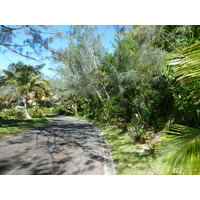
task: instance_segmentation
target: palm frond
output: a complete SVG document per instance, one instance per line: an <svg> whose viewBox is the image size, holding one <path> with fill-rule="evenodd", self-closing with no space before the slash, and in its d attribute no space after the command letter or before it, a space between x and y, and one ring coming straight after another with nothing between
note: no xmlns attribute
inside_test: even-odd
<svg viewBox="0 0 200 200"><path fill-rule="evenodd" d="M6 105L7 105L17 97L17 93L15 89L14 91L13 91L9 94L7 95L3 103Z"/></svg>
<svg viewBox="0 0 200 200"><path fill-rule="evenodd" d="M2 70L2 71L7 77L12 78L14 77L14 73L8 70Z"/></svg>
<svg viewBox="0 0 200 200"><path fill-rule="evenodd" d="M179 78L177 79L183 83L190 83L194 84L194 82L198 84L199 86L200 76L200 42L198 42L188 47L179 54L177 58L170 62L171 65L175 65L177 66L175 69L176 76Z"/></svg>
<svg viewBox="0 0 200 200"><path fill-rule="evenodd" d="M196 129L181 125L174 124L170 126L168 131L166 131L167 135L167 140L161 152L162 156L162 160L164 163L163 167L163 171L164 171L169 174L200 174L200 129Z"/></svg>

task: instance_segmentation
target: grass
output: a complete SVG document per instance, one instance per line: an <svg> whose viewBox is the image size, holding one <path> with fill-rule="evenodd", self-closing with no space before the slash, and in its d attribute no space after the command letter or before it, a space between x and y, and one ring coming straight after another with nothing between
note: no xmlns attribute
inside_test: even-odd
<svg viewBox="0 0 200 200"><path fill-rule="evenodd" d="M144 152L142 152L142 150L145 145L143 144L139 144L133 141L129 135L118 128L114 126L109 125L108 123L96 121L78 117L78 118L87 120L96 125L103 132L110 147L114 161L117 174L122 175L156 175L161 174L160 170L160 166L153 157L153 156L148 154Z"/></svg>
<svg viewBox="0 0 200 200"><path fill-rule="evenodd" d="M18 133L22 131L27 130L40 125L50 122L53 119L47 118L34 118L30 120L24 119L15 119L5 120L3 121L1 126L0 127L0 138L13 134Z"/></svg>

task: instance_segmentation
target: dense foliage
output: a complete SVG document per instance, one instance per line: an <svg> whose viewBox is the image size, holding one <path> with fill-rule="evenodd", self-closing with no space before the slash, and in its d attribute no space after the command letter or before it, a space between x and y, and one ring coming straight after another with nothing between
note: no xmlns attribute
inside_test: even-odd
<svg viewBox="0 0 200 200"><path fill-rule="evenodd" d="M117 29L114 38L114 52L108 53L102 42L102 36L98 31L98 26L72 26L69 32L65 35L67 44L65 49L52 51L52 59L61 66L54 69L59 75L47 81L41 79L40 66L36 68L18 63L10 66L10 69L1 73L0 88L1 95L0 97L1 107L3 102L14 104L16 100L22 98L26 109L29 100L37 100L41 110L37 117L47 114L60 115L73 114L108 123L122 129L124 134L128 134L135 142L148 145L150 152L154 153L156 158L162 158L164 172L171 174L199 174L200 152L199 146L200 110L199 106L200 98L200 26L188 25L164 25L138 26L113 26ZM0 39L5 43L1 44L4 48L12 48L12 38L16 28L29 30L34 40L25 41L26 46L32 43L37 45L41 32L34 36L32 27L27 25L13 28L1 26L0 31L9 32L8 36L4 35ZM45 99L50 96L49 85L54 95L49 102ZM47 44L51 39L44 41L41 37L42 46L48 48ZM154 140L159 137L160 144ZM9 46L4 45L9 41ZM14 50L19 50L17 45ZM15 113L20 115L20 110ZM6 112L12 112L9 108Z"/></svg>
<svg viewBox="0 0 200 200"><path fill-rule="evenodd" d="M102 46L101 37L96 31L96 26L73 26L69 35L67 48L58 52L53 58L62 64L61 68L56 69L60 76L56 81L62 83L61 87L55 84L53 90L59 99L65 99L64 105L71 105L79 114L96 120L105 121L117 126L128 132L133 139L138 142L148 142L154 138L160 131L165 130L173 124L179 124L198 129L200 127L199 90L199 67L198 52L200 48L198 44L200 27L198 26L171 26L166 25L162 26L117 26L117 30L115 36L115 51L112 53L106 53ZM54 79L49 82L55 83ZM177 173L182 173L180 169Z"/></svg>

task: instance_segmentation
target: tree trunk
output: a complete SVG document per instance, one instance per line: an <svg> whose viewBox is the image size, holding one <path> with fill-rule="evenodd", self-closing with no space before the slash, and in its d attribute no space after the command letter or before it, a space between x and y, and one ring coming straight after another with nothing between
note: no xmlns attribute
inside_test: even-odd
<svg viewBox="0 0 200 200"><path fill-rule="evenodd" d="M103 89L108 99L110 99L110 97L103 83L101 82L101 85L102 85ZM100 80L101 81L101 80Z"/></svg>
<svg viewBox="0 0 200 200"><path fill-rule="evenodd" d="M32 118L29 113L28 110L28 101L26 97L24 99L24 108L25 114L27 119L32 119Z"/></svg>
<svg viewBox="0 0 200 200"><path fill-rule="evenodd" d="M104 102L101 96L97 90L95 88L95 91L100 100L104 103Z"/></svg>
<svg viewBox="0 0 200 200"><path fill-rule="evenodd" d="M91 54L92 59L94 63L95 67L96 68L98 77L104 91L108 99L110 99L110 97L102 81L101 76L99 72L99 71L95 57L94 52L90 46L89 46ZM103 99L101 98L100 98L101 100ZM98 95L99 97L99 94Z"/></svg>
<svg viewBox="0 0 200 200"><path fill-rule="evenodd" d="M75 115L78 116L78 112L77 105L78 104L74 103L74 107Z"/></svg>

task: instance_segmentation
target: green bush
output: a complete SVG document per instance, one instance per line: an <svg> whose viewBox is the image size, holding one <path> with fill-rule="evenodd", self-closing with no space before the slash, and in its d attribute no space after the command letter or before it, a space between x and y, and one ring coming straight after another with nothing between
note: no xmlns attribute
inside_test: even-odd
<svg viewBox="0 0 200 200"><path fill-rule="evenodd" d="M44 114L48 115L52 114L52 108L44 108Z"/></svg>
<svg viewBox="0 0 200 200"><path fill-rule="evenodd" d="M1 118L5 120L8 119L17 119L24 118L25 116L24 110L20 110L13 107L14 108L7 109L3 109L0 114L0 117L3 117Z"/></svg>
<svg viewBox="0 0 200 200"><path fill-rule="evenodd" d="M0 118L4 119L2 120L11 119L18 119L25 118L25 114L24 109L18 109L14 107L7 109L3 109L0 113ZM34 106L34 107L28 109L29 113L32 116L30 117L36 118L40 118L44 117L44 111L40 108L38 106Z"/></svg>
<svg viewBox="0 0 200 200"><path fill-rule="evenodd" d="M132 126L134 127L128 127L128 128L127 132L130 136L135 142L144 143L145 143L145 142L147 138L143 129L142 129L137 126Z"/></svg>
<svg viewBox="0 0 200 200"><path fill-rule="evenodd" d="M44 117L44 110L38 107L39 106L35 106L33 107L28 109L29 113L31 116L31 117L36 118L40 118Z"/></svg>
<svg viewBox="0 0 200 200"><path fill-rule="evenodd" d="M52 108L44 108L44 113L48 115L62 115L66 114L66 112L64 108L62 107L54 107Z"/></svg>
<svg viewBox="0 0 200 200"><path fill-rule="evenodd" d="M3 117L0 116L0 127L2 125Z"/></svg>
<svg viewBox="0 0 200 200"><path fill-rule="evenodd" d="M57 108L55 108L56 111L58 115L62 115L66 113L65 109L61 107Z"/></svg>

